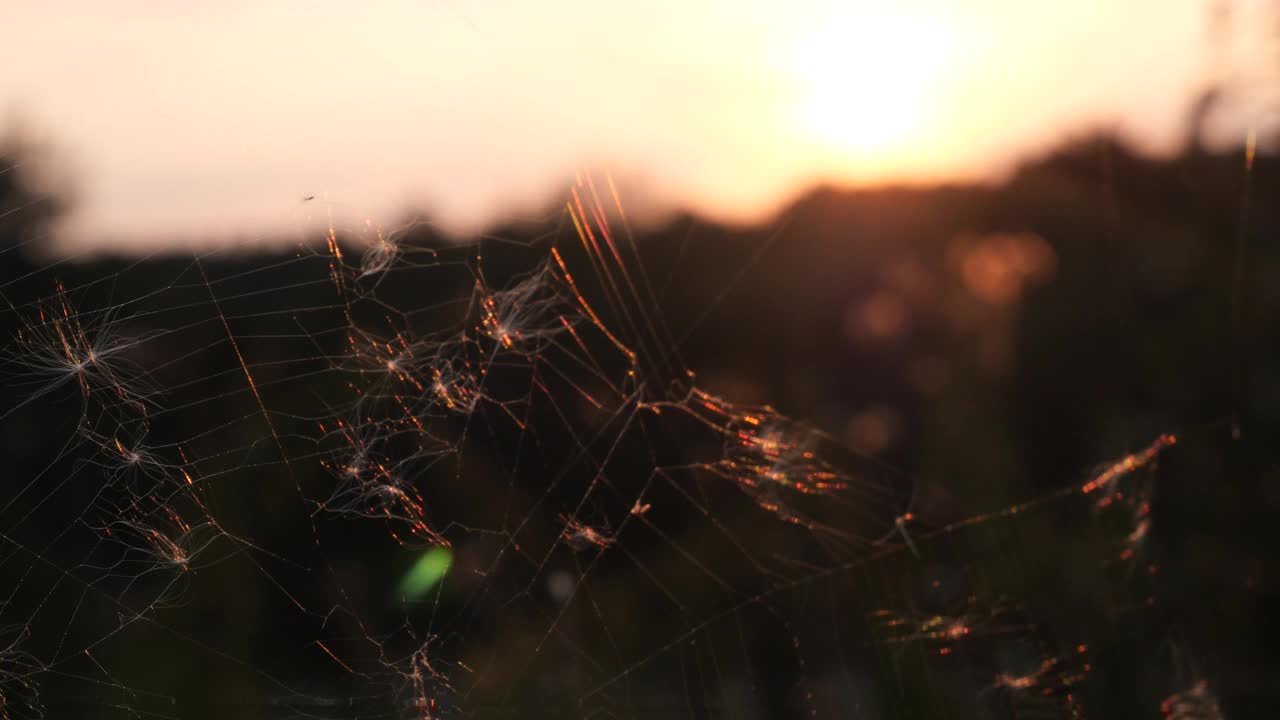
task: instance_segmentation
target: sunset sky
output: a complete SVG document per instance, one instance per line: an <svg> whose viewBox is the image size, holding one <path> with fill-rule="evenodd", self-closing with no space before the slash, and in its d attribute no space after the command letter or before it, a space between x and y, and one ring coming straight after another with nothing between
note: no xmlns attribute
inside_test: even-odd
<svg viewBox="0 0 1280 720"><path fill-rule="evenodd" d="M999 177L1017 159L1073 132L1112 126L1149 149L1169 149L1181 140L1190 99L1211 82L1225 82L1232 97L1213 123L1218 142L1240 142L1249 129L1275 127L1274 96L1264 89L1277 65L1275 8L1261 0L1235 0L1230 19L1215 26L1208 0L1057 0L755 1L418 0L363 4L330 0L198 3L126 2L10 3L0 50L0 124L45 147L52 174L73 187L76 211L61 233L81 248L124 240L142 248L239 241L309 232L319 222L396 224L414 207L453 230L472 230L503 216L551 208L578 167L610 171L637 207L687 206L720 219L758 219L819 179L855 183Z"/></svg>

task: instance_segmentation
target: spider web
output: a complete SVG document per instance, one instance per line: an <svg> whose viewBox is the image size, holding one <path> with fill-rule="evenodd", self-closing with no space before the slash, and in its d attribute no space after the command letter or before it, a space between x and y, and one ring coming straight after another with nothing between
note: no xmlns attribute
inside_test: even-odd
<svg viewBox="0 0 1280 720"><path fill-rule="evenodd" d="M14 332L4 353L7 425L40 436L53 454L15 457L0 499L0 717L267 717L328 718L579 717L1087 717L1100 634L1122 635L1158 655L1158 562L1148 541L1159 462L1178 442L1166 434L1041 493L960 516L938 512L911 473L864 455L803 419L706 389L681 354L705 313L674 333L660 297L668 283L633 237L613 181L584 175L570 191L555 231L527 242L488 236L468 243L428 245L412 241L414 229L329 231L289 256L246 261L208 253L181 260L113 261L87 269L58 262L3 285ZM1060 572L1085 545L1110 562L1081 570L1112 614L1067 608L1027 578ZM1197 676L1159 694L1172 717L1214 718L1215 700ZM714 309L737 278L781 237L781 229L714 273L697 267Z"/></svg>

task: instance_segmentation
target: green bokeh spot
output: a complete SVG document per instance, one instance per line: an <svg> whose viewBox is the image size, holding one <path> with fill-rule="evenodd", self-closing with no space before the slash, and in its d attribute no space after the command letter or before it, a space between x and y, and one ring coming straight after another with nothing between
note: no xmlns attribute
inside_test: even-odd
<svg viewBox="0 0 1280 720"><path fill-rule="evenodd" d="M400 584L400 594L405 600L412 601L420 600L422 596L438 584L447 575L452 563L452 554L448 549L441 547L434 547L423 554L406 574Z"/></svg>

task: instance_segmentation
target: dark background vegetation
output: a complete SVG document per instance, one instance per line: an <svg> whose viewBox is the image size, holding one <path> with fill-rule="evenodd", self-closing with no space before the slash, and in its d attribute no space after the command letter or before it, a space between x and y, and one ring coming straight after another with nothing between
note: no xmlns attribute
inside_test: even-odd
<svg viewBox="0 0 1280 720"><path fill-rule="evenodd" d="M811 708L833 717L1009 717L1018 712L980 686L996 669L984 649L948 662L878 640L868 614L883 608L952 611L968 596L1011 598L1048 654L1066 657L1077 643L1088 643L1091 669L1081 697L1094 718L1158 717L1160 700L1206 679L1228 718L1276 717L1280 671L1275 654L1280 448L1280 159L1261 154L1247 170L1244 149L1212 153L1191 142L1174 158L1145 157L1112 136L1079 138L1025 164L1001 185L811 191L763 228L727 228L685 215L640 235L638 246L684 360L707 390L804 419L878 461L856 469L900 479L924 528L986 513L1081 483L1106 462L1147 446L1161 432L1180 436L1155 470L1149 574L1120 565L1085 503L1073 501L944 536L921 551L851 568L802 592L739 562L699 531L699 517L673 498L653 511L672 536L734 581L732 595L701 587L681 569L669 573L691 609L688 618L624 599L647 583L635 566L663 575L671 546L655 537L599 561L587 586L597 600L616 609L609 625L618 654L599 639L601 621L587 607L564 624L603 666L601 670L561 647L533 656L529 645L548 627L547 599L503 587L456 632L477 647L516 659L490 666L486 685L460 706L483 716L554 717L583 715L575 699L686 630L691 620L714 617L743 597L772 589L767 612L754 605L728 614L739 638L715 625L695 637L723 654L722 685L753 677L756 717L797 717ZM162 625L211 639L240 665L146 625L99 657L124 684L151 687L177 700L168 711L186 717L277 717L289 714L268 676L343 698L374 692L307 647L321 631L281 602L252 567L230 564L206 570L178 606L157 611ZM38 262L30 255L61 209L56 201L25 186L22 164L0 175L0 247L35 243L3 255L2 288L12 307L52 294L58 280L86 303L110 303L169 286L198 309L155 318L162 325L213 311L189 257ZM698 649L678 649L634 670L630 698L607 707L618 715L703 717L740 713L701 668ZM414 553L376 539L378 526L325 527L324 561L360 592L349 602L376 626L406 612L381 605ZM292 538L306 535L281 469L253 456L254 477L234 476L218 494L220 513L266 545L308 555ZM287 303L298 308L333 302L322 264L289 249L280 255L208 258L203 265L223 294L229 307L259 290L289 287ZM49 466L77 419L77 398L71 389L9 415L3 428L5 494ZM237 318L234 329L252 359L294 358L285 373L319 367L319 350L341 350L340 336L272 340L293 318ZM814 552L742 498L709 492L723 526L786 557L809 558ZM544 253L548 237L565 237L556 223L496 228L490 235L528 244L482 243L486 274L499 285ZM488 502L506 469L478 458L464 471L444 470L428 496L440 518ZM150 701L57 675L40 678L50 718ZM399 307L428 305L468 293L470 277L423 283L408 269L383 290ZM234 416L205 385L206 398L167 397L199 404L156 431L173 440L194 437L216 416ZM280 564L267 569L323 614L330 575ZM75 594L0 604L0 625L22 624L38 609L41 623L71 609ZM244 390L233 354L208 352L190 357L185 374L223 377L227 394ZM517 484L532 498L568 449L549 438ZM324 375L265 395L273 410L331 391ZM21 571L38 563L7 547L4 582L44 588ZM3 401L13 406L22 399L21 358L9 358ZM247 437L260 441L266 432L243 396L235 396ZM298 486L323 486L324 470L312 461L293 464ZM582 491L577 484L536 511L547 524ZM659 455L693 454L676 435L645 439ZM403 237L405 247L448 247L424 225ZM60 528L24 528L31 548ZM190 338L161 352L174 358L201 345ZM462 601L446 592L432 606L445 615ZM22 313L8 310L0 318L11 339ZM210 347L224 338L212 322L201 337ZM342 708L310 708L319 717L346 717ZM788 648L794 636L803 641L803 667Z"/></svg>

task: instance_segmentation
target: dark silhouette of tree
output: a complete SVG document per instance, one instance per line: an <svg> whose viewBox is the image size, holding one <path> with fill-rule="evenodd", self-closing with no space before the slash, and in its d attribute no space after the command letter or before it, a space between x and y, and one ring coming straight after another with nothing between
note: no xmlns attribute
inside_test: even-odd
<svg viewBox="0 0 1280 720"><path fill-rule="evenodd" d="M0 137L0 248L8 248L31 241L46 234L54 221L64 214L68 203L55 192L41 186L36 171L39 154L38 148L14 132L5 137Z"/></svg>

